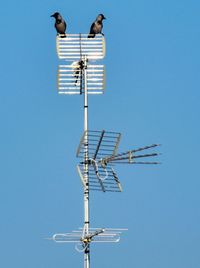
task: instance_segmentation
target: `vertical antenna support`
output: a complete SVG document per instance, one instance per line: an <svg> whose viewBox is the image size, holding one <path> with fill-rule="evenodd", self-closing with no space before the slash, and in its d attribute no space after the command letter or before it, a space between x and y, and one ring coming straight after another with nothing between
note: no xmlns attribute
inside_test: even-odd
<svg viewBox="0 0 200 268"><path fill-rule="evenodd" d="M88 137L88 100L87 81L87 56L84 56L84 69L83 67L84 75L84 133L86 133L84 139L84 179L85 183L84 190L84 234L87 235L89 234L89 183L88 164ZM87 245L84 252L84 268L89 268L90 266L90 246L88 243Z"/></svg>

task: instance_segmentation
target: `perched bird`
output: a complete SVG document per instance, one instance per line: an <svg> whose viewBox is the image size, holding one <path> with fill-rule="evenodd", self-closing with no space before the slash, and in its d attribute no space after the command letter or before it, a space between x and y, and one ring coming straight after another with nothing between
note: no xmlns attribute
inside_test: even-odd
<svg viewBox="0 0 200 268"><path fill-rule="evenodd" d="M82 76L82 72L84 65L84 63L81 59L80 61L76 61L71 64L71 66L73 69L73 73L75 80L75 86L77 86L78 85L78 81L79 83L80 84ZM80 80L79 80L79 76L80 76Z"/></svg>
<svg viewBox="0 0 200 268"><path fill-rule="evenodd" d="M61 13L56 12L52 15L50 16L55 18L55 26L57 33L61 35L61 37L66 37L65 30L66 32L66 28L67 26L65 21L60 14Z"/></svg>
<svg viewBox="0 0 200 268"><path fill-rule="evenodd" d="M103 24L104 23L102 23L104 19L106 19L103 14L99 14L96 19L92 24L90 30L90 34L89 32L88 38L94 38L96 34L102 33L100 34L105 35L102 32Z"/></svg>

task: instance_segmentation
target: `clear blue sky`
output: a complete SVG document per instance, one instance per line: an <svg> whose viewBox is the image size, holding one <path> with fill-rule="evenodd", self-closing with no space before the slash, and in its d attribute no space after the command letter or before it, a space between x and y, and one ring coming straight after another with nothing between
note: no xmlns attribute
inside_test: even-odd
<svg viewBox="0 0 200 268"><path fill-rule="evenodd" d="M88 33L91 24L99 12L103 13L107 19L104 24L107 52L104 62L106 66L106 91L104 96L93 96L89 98L89 128L96 130L103 129L122 132L121 150L154 143L162 143L161 166L132 166L116 168L124 190L121 194L91 193L91 222L93 227L122 227L130 229L122 238L119 245L92 245L91 267L118 268L126 267L149 268L200 268L200 209L200 174L199 170L200 132L199 120L200 110L200 15L200 2L196 0L158 1L139 0L133 1L59 1L36 0L32 1L2 1L1 8L1 62L0 66L1 88L0 104L1 140L0 158L1 166L0 209L1 213L0 228L0 266L6 268L16 267L21 268L46 268L83 267L82 255L75 251L73 245L59 245L43 239L57 232L71 231L83 225L83 197L81 183L75 168L77 161L75 154L83 128L83 99L79 96L58 96L56 85L56 75L59 62L56 55L54 22L50 15L58 10L67 21L69 33Z"/></svg>

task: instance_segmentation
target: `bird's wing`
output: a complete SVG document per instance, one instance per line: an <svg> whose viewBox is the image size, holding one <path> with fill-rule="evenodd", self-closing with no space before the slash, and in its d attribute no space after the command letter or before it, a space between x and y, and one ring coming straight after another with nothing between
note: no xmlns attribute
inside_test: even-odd
<svg viewBox="0 0 200 268"><path fill-rule="evenodd" d="M67 25L65 21L63 21L65 29L66 32Z"/></svg>
<svg viewBox="0 0 200 268"><path fill-rule="evenodd" d="M90 28L90 34L94 34L95 32L94 33L95 22L93 22Z"/></svg>

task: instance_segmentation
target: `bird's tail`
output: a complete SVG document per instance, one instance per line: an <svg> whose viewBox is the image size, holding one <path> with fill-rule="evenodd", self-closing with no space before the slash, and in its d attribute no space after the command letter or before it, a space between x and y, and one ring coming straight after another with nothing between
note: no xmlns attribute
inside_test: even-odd
<svg viewBox="0 0 200 268"><path fill-rule="evenodd" d="M75 80L74 85L77 86L78 84L79 75L79 71L75 73L77 74L73 77L75 77Z"/></svg>
<svg viewBox="0 0 200 268"><path fill-rule="evenodd" d="M95 36L95 34L90 34L92 33L88 34L88 38L94 38Z"/></svg>
<svg viewBox="0 0 200 268"><path fill-rule="evenodd" d="M64 38L66 37L66 34L64 33L60 34L59 33L59 37Z"/></svg>
<svg viewBox="0 0 200 268"><path fill-rule="evenodd" d="M74 80L74 85L77 86L78 81L80 73L80 62L78 61L74 61L71 65L71 66L73 70L73 74L75 81Z"/></svg>

